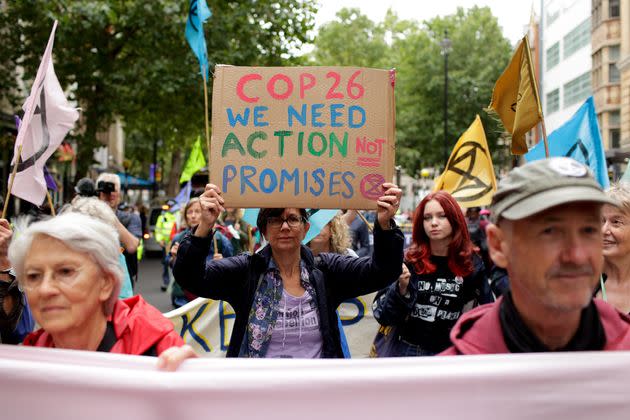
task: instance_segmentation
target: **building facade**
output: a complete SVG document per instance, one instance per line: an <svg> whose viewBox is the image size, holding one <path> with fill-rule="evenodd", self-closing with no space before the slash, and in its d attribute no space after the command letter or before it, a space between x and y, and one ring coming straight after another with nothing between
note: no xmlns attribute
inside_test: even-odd
<svg viewBox="0 0 630 420"><path fill-rule="evenodd" d="M620 140L621 150L625 151L630 150L630 0L622 0L620 3L620 20L619 24L621 31L620 47L621 53L617 66L620 73Z"/></svg>
<svg viewBox="0 0 630 420"><path fill-rule="evenodd" d="M537 55L540 65L539 74L540 94L548 134L566 122L593 92L592 87L591 6L591 0L541 0L541 14L539 28L539 51Z"/></svg>
<svg viewBox="0 0 630 420"><path fill-rule="evenodd" d="M603 142L608 161L617 168L624 162L630 148L623 149L621 141L621 73L618 64L621 58L622 27L621 10L621 2L627 3L628 0L592 0L592 55L593 71L592 80L595 104ZM624 25L630 25L627 20Z"/></svg>

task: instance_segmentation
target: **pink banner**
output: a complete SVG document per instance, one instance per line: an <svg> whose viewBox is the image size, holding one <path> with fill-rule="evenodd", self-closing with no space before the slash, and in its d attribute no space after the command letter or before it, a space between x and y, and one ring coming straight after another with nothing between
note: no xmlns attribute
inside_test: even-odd
<svg viewBox="0 0 630 420"><path fill-rule="evenodd" d="M630 377L630 352L511 355L343 360L279 360L195 359L186 361L177 373L157 372L154 358L0 345L0 389L2 393L1 419L71 419L110 420L114 418L140 420L168 420L205 418L230 420L243 419L307 420L346 419L373 419L384 420L408 418L479 420L498 419L627 419L630 412L627 384Z"/></svg>

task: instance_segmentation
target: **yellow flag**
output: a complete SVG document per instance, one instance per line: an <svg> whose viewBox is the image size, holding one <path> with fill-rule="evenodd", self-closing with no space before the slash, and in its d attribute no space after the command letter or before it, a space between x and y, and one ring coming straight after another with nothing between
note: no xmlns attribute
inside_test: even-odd
<svg viewBox="0 0 630 420"><path fill-rule="evenodd" d="M489 205L496 188L496 181L490 153L482 124L478 114L474 121L458 140L449 159L445 170L436 181L434 191L444 190L450 193L463 207L471 207Z"/></svg>
<svg viewBox="0 0 630 420"><path fill-rule="evenodd" d="M531 55L527 35L522 39L509 64L497 81L494 87L490 108L494 109L501 119L506 129L512 136L512 143L511 150L513 155L521 155L527 153L528 149L525 140L525 135L528 131L542 120L542 112L531 60Z"/></svg>

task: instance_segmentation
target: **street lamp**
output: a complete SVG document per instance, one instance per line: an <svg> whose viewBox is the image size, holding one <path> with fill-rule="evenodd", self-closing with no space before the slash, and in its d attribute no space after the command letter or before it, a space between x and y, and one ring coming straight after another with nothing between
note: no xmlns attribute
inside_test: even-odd
<svg viewBox="0 0 630 420"><path fill-rule="evenodd" d="M448 32L449 31L445 30L443 39L440 43L442 53L444 57L444 153L444 167L446 171L446 167L448 159L448 131L447 127L448 121L448 56L452 44L450 39L448 37Z"/></svg>

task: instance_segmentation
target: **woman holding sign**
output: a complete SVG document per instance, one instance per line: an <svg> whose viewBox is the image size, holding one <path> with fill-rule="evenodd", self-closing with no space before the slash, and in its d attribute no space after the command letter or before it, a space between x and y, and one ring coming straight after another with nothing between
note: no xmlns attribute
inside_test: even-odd
<svg viewBox="0 0 630 420"><path fill-rule="evenodd" d="M375 300L374 316L381 325L394 327L387 341L385 355L378 352L380 336L375 342L377 357L402 356L424 356L437 354L450 346L449 332L462 313L478 303L487 303L493 300L484 273L483 260L474 253L463 213L455 199L444 190L428 194L417 207L413 221L412 244L405 255L406 265L402 276L379 295Z"/></svg>
<svg viewBox="0 0 630 420"><path fill-rule="evenodd" d="M251 255L247 254L206 262L205 257L212 242L214 224L224 207L224 200L218 187L210 183L200 198L203 210L201 221L194 233L185 237L180 244L174 269L175 278L182 287L200 296L228 301L235 310L236 316L227 357L343 358L336 312L341 301L375 291L395 281L401 273L404 236L393 220L400 201L401 191L395 184L385 183L381 187L384 194L377 200L378 214L374 229L374 255L370 258L356 258L336 254L322 253L315 259L311 251L301 244L310 226L304 208L261 209L256 222L269 244L258 253Z"/></svg>

